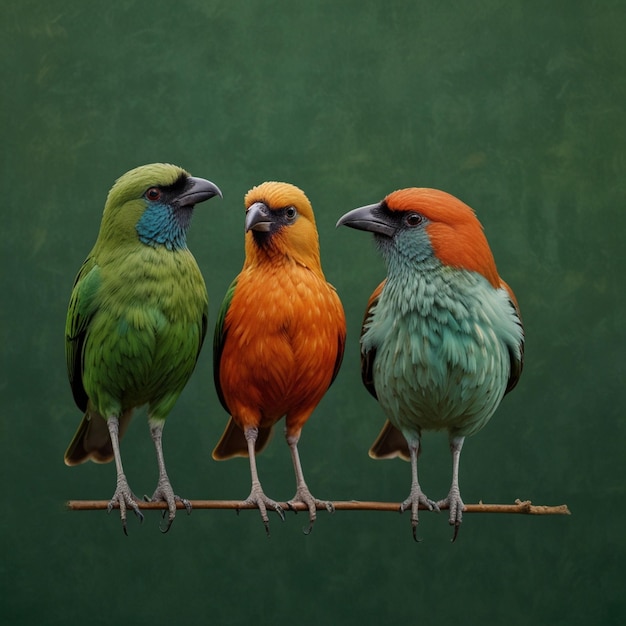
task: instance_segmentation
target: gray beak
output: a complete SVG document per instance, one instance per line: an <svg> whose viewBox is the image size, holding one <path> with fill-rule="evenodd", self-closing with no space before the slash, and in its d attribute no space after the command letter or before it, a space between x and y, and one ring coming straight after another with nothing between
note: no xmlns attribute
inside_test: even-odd
<svg viewBox="0 0 626 626"><path fill-rule="evenodd" d="M368 205L350 211L342 216L337 222L336 227L343 225L360 230L367 231L389 237L393 237L396 232L396 227L385 220L385 216L380 212L380 203Z"/></svg>
<svg viewBox="0 0 626 626"><path fill-rule="evenodd" d="M249 230L253 230L261 232L269 232L272 224L272 217L269 209L266 204L260 202L256 202L249 207L246 212L245 225L245 230L246 234Z"/></svg>
<svg viewBox="0 0 626 626"><path fill-rule="evenodd" d="M184 193L178 198L179 206L184 207L192 207L199 203L206 201L215 196L223 197L220 189L213 183L202 178L190 177L187 182L186 189Z"/></svg>

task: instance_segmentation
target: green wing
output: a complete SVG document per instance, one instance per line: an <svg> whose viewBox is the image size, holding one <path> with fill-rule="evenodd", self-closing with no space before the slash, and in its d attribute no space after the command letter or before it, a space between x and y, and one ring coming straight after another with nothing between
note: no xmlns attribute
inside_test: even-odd
<svg viewBox="0 0 626 626"><path fill-rule="evenodd" d="M214 332L213 349L213 362L214 384L220 401L225 410L230 414L230 411L225 401L222 391L220 381L220 366L221 358L227 334L227 330L225 326L225 319L233 298L236 289L237 279L235 279L229 287L224 298L219 311Z"/></svg>
<svg viewBox="0 0 626 626"><path fill-rule="evenodd" d="M66 359L68 375L74 399L78 407L83 411L87 410L88 397L83 386L82 376L83 372L83 348L86 335L93 316L97 309L96 296L101 284L100 269L92 257L88 257L82 266L75 280L67 313L65 337Z"/></svg>

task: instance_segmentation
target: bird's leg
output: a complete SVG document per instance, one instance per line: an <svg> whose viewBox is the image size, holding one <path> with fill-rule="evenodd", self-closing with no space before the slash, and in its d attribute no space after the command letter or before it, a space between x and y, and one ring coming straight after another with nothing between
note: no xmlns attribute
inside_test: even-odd
<svg viewBox="0 0 626 626"><path fill-rule="evenodd" d="M414 541L419 541L417 538L418 512L420 503L429 510L434 510L439 511L438 504L427 498L422 491L418 481L417 463L420 443L418 439L408 440L411 461L412 477L412 481L411 490L408 498L401 503L399 512L403 512L411 506L411 522Z"/></svg>
<svg viewBox="0 0 626 626"><path fill-rule="evenodd" d="M156 449L159 477L157 486L151 498L144 496L145 501L157 502L162 501L167 502L168 508L168 519L166 525L161 528L161 532L166 533L170 528L176 513L176 503L181 502L185 507L189 515L192 509L191 504L188 500L180 497L174 493L169 479L166 470L162 445L162 434L164 423L163 421L150 421L150 433ZM162 516L165 517L165 511Z"/></svg>
<svg viewBox="0 0 626 626"><path fill-rule="evenodd" d="M116 467L117 475L116 489L114 494L108 505L107 510L110 513L116 503L119 505L121 522L124 532L127 536L126 515L127 507L130 507L142 523L144 518L137 504L137 498L131 491L124 473L123 469L119 444L119 419L115 416L107 418L107 425L111 440Z"/></svg>
<svg viewBox="0 0 626 626"><path fill-rule="evenodd" d="M292 499L287 503L291 509L296 510L293 505L297 502L301 502L307 505L309 512L309 519L310 523L308 529L304 529L304 533L308 534L312 531L313 525L316 519L316 511L318 506L326 508L329 512L334 513L334 507L332 502L318 500L313 497L305 481L297 446L299 435L287 435L286 439L290 449L296 478L296 493Z"/></svg>
<svg viewBox="0 0 626 626"><path fill-rule="evenodd" d="M455 527L452 542L456 539L462 520L462 515L464 508L464 504L461 498L459 486L459 470L460 456L464 441L464 437L450 437L450 447L452 454L453 464L452 481L450 490L448 496L436 504L440 507L449 507L449 523Z"/></svg>
<svg viewBox="0 0 626 626"><path fill-rule="evenodd" d="M267 507L271 507L276 511L283 521L285 519L282 507L276 502L270 499L264 494L259 479L256 465L255 446L258 434L258 430L255 426L250 428L246 428L244 432L248 448L252 486L250 494L244 504L255 504L259 510L268 536L269 536L269 519L267 513Z"/></svg>

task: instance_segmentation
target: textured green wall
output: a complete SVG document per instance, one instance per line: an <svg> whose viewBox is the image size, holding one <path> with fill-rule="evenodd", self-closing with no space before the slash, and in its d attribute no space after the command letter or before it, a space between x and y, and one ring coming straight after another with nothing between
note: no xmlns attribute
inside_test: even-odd
<svg viewBox="0 0 626 626"><path fill-rule="evenodd" d="M495 0L460 2L358 0L309 2L180 0L108 2L4 0L0 8L2 175L0 358L2 480L0 613L7 624L141 624L256 623L621 624L626 620L624 502L624 319L626 119L626 10L622 2ZM243 193L266 178L284 180L302 186L316 208L325 272L343 298L350 328L343 370L303 433L301 452L311 490L321 498L400 500L409 492L409 466L401 462L374 462L366 453L384 418L359 381L358 331L366 299L385 271L368 237L333 227L340 214L403 186L433 186L454 193L476 209L488 235L501 273L517 292L527 329L526 368L516 391L507 397L489 426L465 445L460 476L465 501L569 503L572 517L467 516L457 542L451 545L446 515L422 514L419 546L412 542L408 515L360 512L320 513L313 535L302 535L305 517L289 515L284 525L273 515L269 541L256 512L200 511L178 517L168 536L158 533L158 514L147 515L142 528L131 518L126 538L115 514L66 512L65 499L109 499L115 486L113 465L66 468L61 457L80 417L66 381L63 342L65 312L74 275L95 238L106 193L116 177L137 164L171 161L218 183L225 198L197 208L189 240L209 287L212 324L221 298L243 260ZM210 341L165 430L165 451L173 484L181 494L192 499L244 498L250 489L247 460L214 463L209 456L226 420L212 385ZM138 494L153 492L157 469L143 411L137 414L123 445L127 475ZM279 435L258 461L266 492L280 500L293 496L294 484L287 446ZM444 435L426 436L420 479L431 498L447 494L451 464Z"/></svg>

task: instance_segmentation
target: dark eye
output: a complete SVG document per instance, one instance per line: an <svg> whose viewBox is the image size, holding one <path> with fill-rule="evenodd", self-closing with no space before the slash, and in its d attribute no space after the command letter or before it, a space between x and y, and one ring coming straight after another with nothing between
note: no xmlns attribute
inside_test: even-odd
<svg viewBox="0 0 626 626"><path fill-rule="evenodd" d="M422 216L413 212L406 217L406 224L411 227L414 227L420 225L423 220Z"/></svg>
<svg viewBox="0 0 626 626"><path fill-rule="evenodd" d="M145 196L148 200L153 201L154 201L158 200L161 196L162 192L161 191L158 187L151 187L146 191Z"/></svg>
<svg viewBox="0 0 626 626"><path fill-rule="evenodd" d="M293 207L288 207L285 212L286 217L290 220L292 220L296 217L297 213L296 209Z"/></svg>

